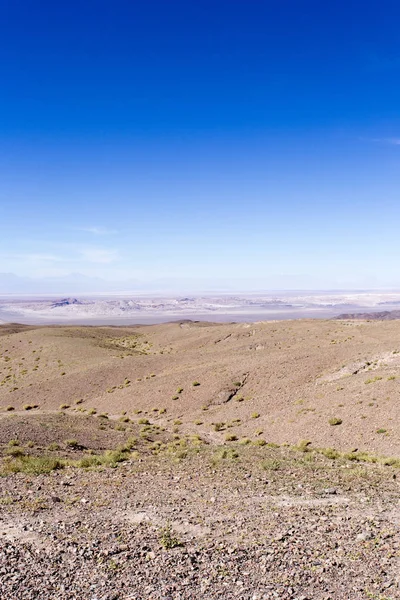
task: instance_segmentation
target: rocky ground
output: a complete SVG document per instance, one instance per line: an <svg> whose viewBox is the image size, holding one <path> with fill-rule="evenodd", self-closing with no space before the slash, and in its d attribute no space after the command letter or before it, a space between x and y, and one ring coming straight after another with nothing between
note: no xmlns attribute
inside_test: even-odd
<svg viewBox="0 0 400 600"><path fill-rule="evenodd" d="M0 327L0 599L9 600L184 600L188 599L393 600L400 598L399 407L399 323L302 322L223 325L183 323L144 328L26 328L15 325Z"/></svg>
<svg viewBox="0 0 400 600"><path fill-rule="evenodd" d="M6 599L109 599L191 599L204 598L356 600L400 598L400 516L398 471L391 467L328 459L315 453L279 448L238 446L228 448L189 447L184 454L137 452L113 468L80 469L72 467L37 475L23 473L11 474L1 479L0 546L0 597Z"/></svg>

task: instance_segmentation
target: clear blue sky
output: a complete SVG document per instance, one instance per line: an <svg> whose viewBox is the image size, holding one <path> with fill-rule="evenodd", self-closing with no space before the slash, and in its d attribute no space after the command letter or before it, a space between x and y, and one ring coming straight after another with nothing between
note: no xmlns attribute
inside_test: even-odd
<svg viewBox="0 0 400 600"><path fill-rule="evenodd" d="M0 0L0 271L39 278L79 273L115 281L133 279L145 282L171 279L178 286L217 287L225 283L243 289L269 288L400 287L400 2L374 1L188 0L92 0L60 2L37 0Z"/></svg>

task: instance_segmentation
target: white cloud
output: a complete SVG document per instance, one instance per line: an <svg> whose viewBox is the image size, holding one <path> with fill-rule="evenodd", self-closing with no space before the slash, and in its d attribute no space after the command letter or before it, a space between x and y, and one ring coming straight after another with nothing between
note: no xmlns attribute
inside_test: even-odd
<svg viewBox="0 0 400 600"><path fill-rule="evenodd" d="M76 228L76 230L85 232L100 236L103 235L113 235L119 232L116 231L118 230L113 229L109 229L105 227L99 226L89 226L87 227L80 227Z"/></svg>

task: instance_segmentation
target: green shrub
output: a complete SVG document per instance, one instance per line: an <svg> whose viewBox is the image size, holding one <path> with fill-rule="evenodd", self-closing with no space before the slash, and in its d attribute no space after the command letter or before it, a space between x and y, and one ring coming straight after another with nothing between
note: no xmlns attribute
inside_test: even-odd
<svg viewBox="0 0 400 600"><path fill-rule="evenodd" d="M64 462L56 458L44 456L44 457L21 456L7 463L4 467L4 472L6 473L20 473L19 472L36 475L48 473L54 470L61 469L64 467Z"/></svg>
<svg viewBox="0 0 400 600"><path fill-rule="evenodd" d="M261 462L261 466L264 470L271 471L277 471L281 468L281 464L278 460L274 459L267 459Z"/></svg>
<svg viewBox="0 0 400 600"><path fill-rule="evenodd" d="M19 447L11 447L6 449L6 455L14 457L21 457L25 456L25 453L23 449Z"/></svg>
<svg viewBox="0 0 400 600"><path fill-rule="evenodd" d="M243 445L247 445L251 443L251 440L250 439L245 437L246 438L242 438L239 442L239 444Z"/></svg>
<svg viewBox="0 0 400 600"><path fill-rule="evenodd" d="M73 449L77 449L79 446L79 444L77 440L75 439L68 439L64 441L65 445L69 448Z"/></svg>
<svg viewBox="0 0 400 600"><path fill-rule="evenodd" d="M167 550L177 547L181 546L182 544L177 536L173 533L172 528L169 523L166 527L161 530L159 538L160 544Z"/></svg>
<svg viewBox="0 0 400 600"><path fill-rule="evenodd" d="M325 448L323 449L319 449L318 452L325 456L325 457L329 459L334 460L340 457L340 453L336 450L333 448Z"/></svg>
<svg viewBox="0 0 400 600"><path fill-rule="evenodd" d="M48 446L48 450L51 451L56 451L60 450L60 447L58 443L54 442Z"/></svg>
<svg viewBox="0 0 400 600"><path fill-rule="evenodd" d="M225 427L225 423L223 422L218 422L214 424L214 430L217 432L222 431Z"/></svg>
<svg viewBox="0 0 400 600"><path fill-rule="evenodd" d="M311 441L309 440L301 440L297 445L296 449L302 452L308 452L309 450L309 446L311 445Z"/></svg>

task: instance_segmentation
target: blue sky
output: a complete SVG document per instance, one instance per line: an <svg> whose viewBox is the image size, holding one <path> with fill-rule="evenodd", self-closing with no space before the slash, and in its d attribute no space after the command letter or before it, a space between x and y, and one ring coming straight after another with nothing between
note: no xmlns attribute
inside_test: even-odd
<svg viewBox="0 0 400 600"><path fill-rule="evenodd" d="M38 278L67 276L74 272L111 281L170 282L180 289L229 287L243 289L369 287L400 287L400 111L400 6L398 2L223 1L94 1L59 3L40 0L0 0L0 272Z"/></svg>

